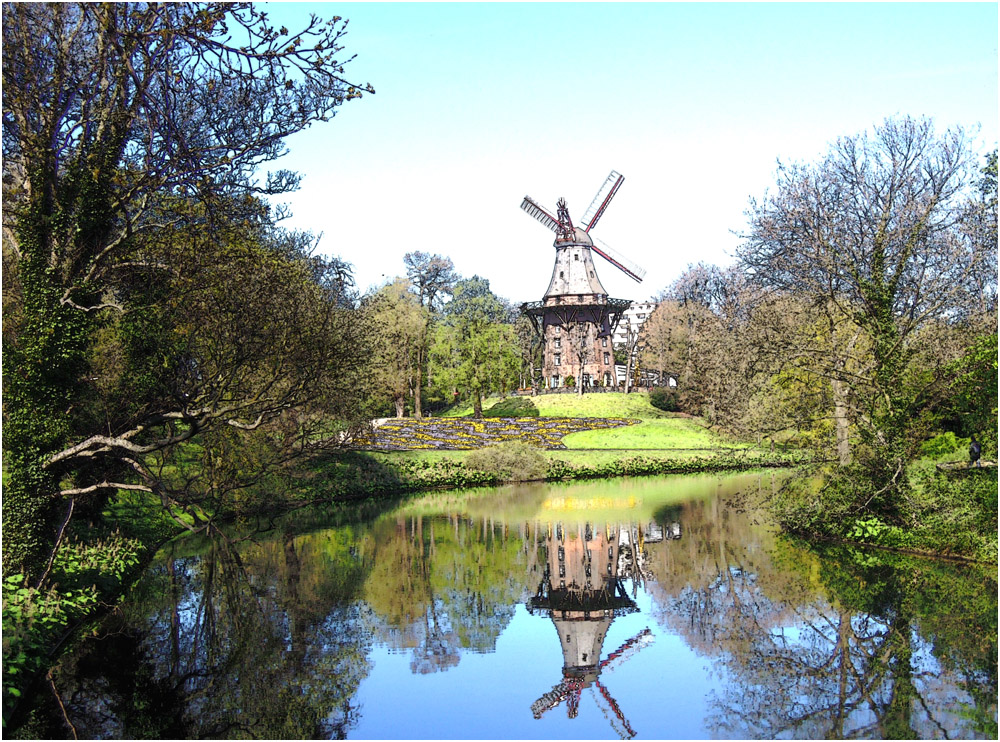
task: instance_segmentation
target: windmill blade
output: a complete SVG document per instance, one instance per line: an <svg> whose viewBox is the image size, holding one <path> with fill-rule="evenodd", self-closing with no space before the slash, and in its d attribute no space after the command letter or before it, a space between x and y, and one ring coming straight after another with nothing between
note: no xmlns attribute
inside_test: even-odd
<svg viewBox="0 0 1000 742"><path fill-rule="evenodd" d="M613 170L600 188L597 194L584 214L582 220L583 230L589 233L596 224L602 215L624 180L624 176Z"/></svg>
<svg viewBox="0 0 1000 742"><path fill-rule="evenodd" d="M611 669L621 664L639 651L648 646L654 642L654 636L648 627L627 641L619 648L600 663L600 670Z"/></svg>
<svg viewBox="0 0 1000 742"><path fill-rule="evenodd" d="M594 243L591 249L602 257L621 270L627 275L638 282L641 282L646 274L646 270L618 253L605 243L591 236Z"/></svg>
<svg viewBox="0 0 1000 742"><path fill-rule="evenodd" d="M554 688L530 705L534 718L538 719L546 712L558 706L564 701L569 701L568 709L571 716L575 715L574 708L578 708L580 695L583 689L583 681L578 679L564 678L562 682L553 687Z"/></svg>
<svg viewBox="0 0 1000 742"><path fill-rule="evenodd" d="M521 204L522 209L552 231L558 233L560 230L560 224L557 218L548 212L529 197L525 196Z"/></svg>
<svg viewBox="0 0 1000 742"><path fill-rule="evenodd" d="M629 740L635 737L636 733L625 716L617 702L610 694L606 687L598 680L595 680L595 686L600 695L594 694L595 701L601 696L615 717L614 719L602 708L598 701L598 706L620 739ZM614 723L617 718L618 724Z"/></svg>

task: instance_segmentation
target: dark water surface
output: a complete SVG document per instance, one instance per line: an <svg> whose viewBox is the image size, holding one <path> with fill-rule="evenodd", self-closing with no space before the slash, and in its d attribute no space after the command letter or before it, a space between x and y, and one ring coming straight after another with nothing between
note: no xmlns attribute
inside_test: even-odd
<svg viewBox="0 0 1000 742"><path fill-rule="evenodd" d="M370 517L298 512L265 529L178 540L164 549L121 609L52 674L67 717L80 738L487 738L984 738L996 735L997 665L996 570L840 548L820 553L787 543L743 505L744 495L770 491L784 474L629 479L435 494ZM53 702L53 725L68 727Z"/></svg>

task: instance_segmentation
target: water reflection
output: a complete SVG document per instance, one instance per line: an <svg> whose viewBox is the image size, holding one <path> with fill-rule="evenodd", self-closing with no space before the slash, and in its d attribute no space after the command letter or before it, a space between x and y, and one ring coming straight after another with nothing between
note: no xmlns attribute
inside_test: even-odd
<svg viewBox="0 0 1000 742"><path fill-rule="evenodd" d="M653 641L653 633L646 627L602 660L603 644L614 617L639 611L638 605L627 592L623 580L626 576L630 578L635 592L647 575L645 541L662 541L664 529L655 523L642 526L630 524L597 528L588 522L573 529L558 522L547 534L542 549L546 559L544 573L535 596L527 604L532 614L550 617L561 645L563 661L561 682L534 702L531 709L535 719L566 701L568 718L577 718L582 692L593 685L600 693L594 697L608 706L604 713L619 737L631 739L636 734L617 702L599 679L601 672L614 662L620 663ZM666 530L680 538L680 523L670 523Z"/></svg>
<svg viewBox="0 0 1000 742"><path fill-rule="evenodd" d="M996 737L996 583L991 571L925 560L885 559L843 549L820 553L779 540L757 515L733 506L733 493L772 485L770 477L747 477L686 477L438 494L371 520L335 523L320 514L295 514L267 533L235 533L173 543L101 633L63 661L52 676L62 702L42 709L27 736L94 737L133 738L251 737L262 738L525 738L615 736L630 738Z"/></svg>

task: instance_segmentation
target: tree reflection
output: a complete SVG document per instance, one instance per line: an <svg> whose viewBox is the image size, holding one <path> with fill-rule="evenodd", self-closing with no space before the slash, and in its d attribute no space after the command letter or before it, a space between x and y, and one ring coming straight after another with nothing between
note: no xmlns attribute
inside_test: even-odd
<svg viewBox="0 0 1000 742"><path fill-rule="evenodd" d="M682 635L703 654L717 657L724 680L712 697L713 710L707 721L715 736L734 738L945 738L955 729L966 728L959 716L971 717L979 732L996 737L996 581L988 579L985 594L980 571L928 561L878 558L852 550L808 551L753 529L751 517L733 511L715 512L721 501L684 506L682 516L691 539L651 553L652 592L660 621ZM970 637L995 637L989 646L978 646ZM971 620L978 624L973 632L958 628Z"/></svg>
<svg viewBox="0 0 1000 742"><path fill-rule="evenodd" d="M660 701L659 689L642 687L644 710L636 698L615 698L604 684L608 672L666 630L715 663L720 680L711 693L704 734L740 738L813 737L946 737L959 732L996 738L996 579L988 570L927 560L880 557L848 549L811 550L779 539L748 512L719 497L641 509L621 507L592 486L585 501L566 487L557 490L566 508L543 508L537 492L500 518L499 498L476 492L473 508L455 498L430 514L413 506L370 522L300 533L294 525L241 540L219 534L176 542L131 594L132 602L107 623L104 635L66 656L52 676L64 711L54 703L47 723L32 728L39 738L76 732L81 737L150 738L233 737L286 738L343 737L359 723L357 689L370 670L370 650L376 642L407 654L413 674L441 673L457 665L463 652L491 653L521 603L555 629L563 660L551 681L531 695L533 716L575 716L586 688L616 733L627 738L649 730L648 704ZM640 590L651 596L650 626L622 644L605 642L614 620L642 605ZM634 689L644 686L640 675L620 679ZM306 528L307 513L289 521ZM524 514L544 512L552 522Z"/></svg>
<svg viewBox="0 0 1000 742"><path fill-rule="evenodd" d="M192 738L213 737L293 739L344 736L358 713L349 701L368 670L368 644L353 596L361 587L364 570L347 548L351 542L339 529L303 536L286 535L266 542L234 544L218 533L199 556L170 555L137 591L142 598L119 619L121 632L111 631L61 669L57 678L68 718L80 736L130 738ZM112 666L100 659L109 656L117 658ZM137 617L129 629L129 613Z"/></svg>
<svg viewBox="0 0 1000 742"><path fill-rule="evenodd" d="M519 526L516 539L510 537L509 526L483 518L475 520L453 515L433 518L420 516L385 519L375 526L369 557L373 565L365 585L364 597L378 619L371 630L391 648L412 650L411 671L422 674L445 670L458 664L461 651L492 652L496 641L513 616L515 608L527 592L528 576L535 561L530 549L530 530Z"/></svg>

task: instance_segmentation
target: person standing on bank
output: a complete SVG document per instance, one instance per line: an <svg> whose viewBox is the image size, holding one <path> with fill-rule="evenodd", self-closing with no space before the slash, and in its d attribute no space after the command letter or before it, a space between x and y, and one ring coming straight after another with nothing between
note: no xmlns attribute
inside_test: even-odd
<svg viewBox="0 0 1000 742"><path fill-rule="evenodd" d="M974 466L979 467L981 466L980 458L981 454L981 445L976 438L974 434L971 438L969 453L970 453L970 460L969 465L970 467Z"/></svg>

